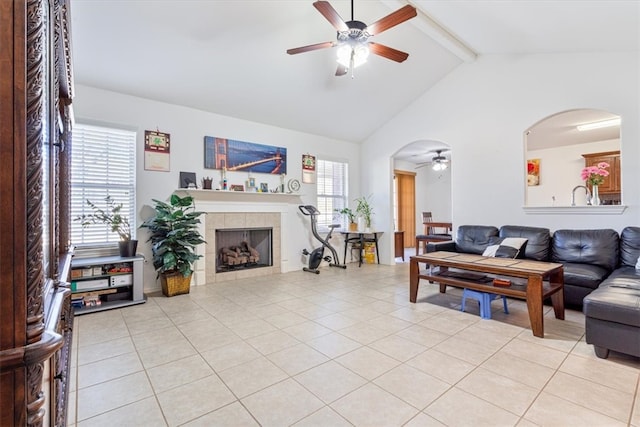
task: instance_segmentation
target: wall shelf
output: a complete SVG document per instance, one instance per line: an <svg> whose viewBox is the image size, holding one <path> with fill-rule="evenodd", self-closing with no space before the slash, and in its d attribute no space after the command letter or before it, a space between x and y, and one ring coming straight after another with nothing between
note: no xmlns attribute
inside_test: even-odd
<svg viewBox="0 0 640 427"><path fill-rule="evenodd" d="M601 205L599 206L526 206L522 208L526 214L553 215L620 215L626 210L627 206L625 205Z"/></svg>

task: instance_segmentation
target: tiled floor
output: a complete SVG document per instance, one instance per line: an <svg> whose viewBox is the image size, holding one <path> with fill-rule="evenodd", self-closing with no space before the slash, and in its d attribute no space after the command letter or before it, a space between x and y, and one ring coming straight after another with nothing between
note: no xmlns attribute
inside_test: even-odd
<svg viewBox="0 0 640 427"><path fill-rule="evenodd" d="M194 287L190 294L167 298L160 295L149 296L146 304L76 317L73 343L69 425L86 426L350 426L635 426L640 427L640 360L613 353L607 361L596 358L591 347L584 342L584 317L580 312L568 310L564 321L554 319L552 308L545 306L545 339L535 338L530 331L525 303L509 299L510 315L503 314L500 300L493 302L493 320L481 320L477 304L469 299L465 313L459 311L461 290L453 289L440 295L437 286L422 282L417 304L408 303L408 263L390 266L350 264L346 270L324 268L319 275L297 272L262 278Z"/></svg>

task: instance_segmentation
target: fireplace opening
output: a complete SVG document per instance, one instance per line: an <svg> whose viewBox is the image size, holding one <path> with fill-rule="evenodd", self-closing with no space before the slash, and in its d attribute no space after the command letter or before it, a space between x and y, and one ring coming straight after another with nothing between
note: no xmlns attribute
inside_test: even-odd
<svg viewBox="0 0 640 427"><path fill-rule="evenodd" d="M241 229L219 229L215 230L216 252L217 256L216 261L216 273L222 272L265 267L273 266L272 238L272 228L243 228Z"/></svg>

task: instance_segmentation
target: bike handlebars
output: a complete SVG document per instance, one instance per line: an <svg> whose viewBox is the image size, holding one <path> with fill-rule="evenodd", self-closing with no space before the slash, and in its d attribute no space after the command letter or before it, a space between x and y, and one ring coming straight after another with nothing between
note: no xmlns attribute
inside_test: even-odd
<svg viewBox="0 0 640 427"><path fill-rule="evenodd" d="M301 212L305 215L310 216L318 215L321 213L320 212L317 208L312 205L299 205L298 207Z"/></svg>

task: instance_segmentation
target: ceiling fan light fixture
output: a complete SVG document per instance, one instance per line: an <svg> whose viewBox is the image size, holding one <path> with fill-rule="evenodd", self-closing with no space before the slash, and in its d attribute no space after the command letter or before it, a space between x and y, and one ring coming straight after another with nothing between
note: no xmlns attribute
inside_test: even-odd
<svg viewBox="0 0 640 427"><path fill-rule="evenodd" d="M337 62L347 68L356 68L366 63L370 51L367 43L347 43L342 44L337 50Z"/></svg>
<svg viewBox="0 0 640 427"><path fill-rule="evenodd" d="M408 58L409 54L378 43L368 42L368 38L381 33L417 16L417 9L411 5L407 5L389 14L370 25L354 19L354 13L353 0L351 0L351 21L344 21L327 0L317 0L312 4L337 31L337 41L317 43L287 50L286 52L291 55L328 48L338 47L337 58L338 65L335 76L344 76L350 69L352 78L354 77L353 69L365 63L370 52L377 55L399 63L403 62Z"/></svg>
<svg viewBox="0 0 640 427"><path fill-rule="evenodd" d="M432 169L435 171L442 171L446 169L447 168L447 164L440 161L434 161L432 165Z"/></svg>

